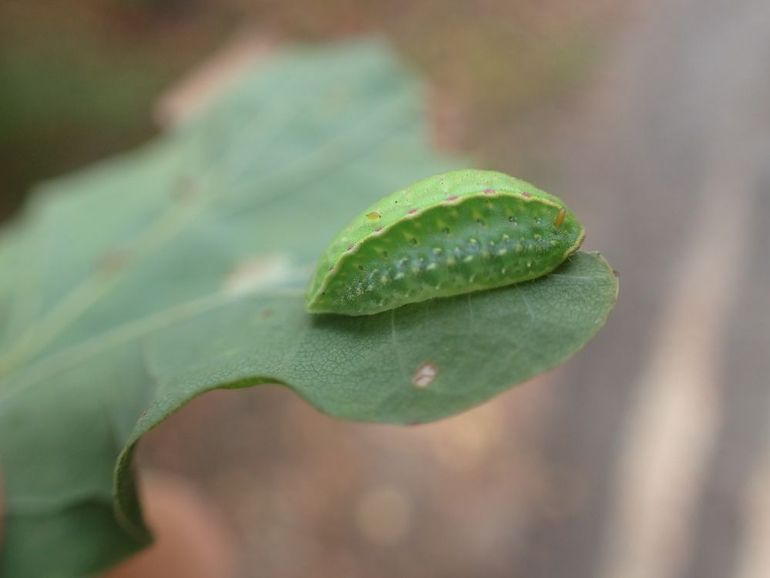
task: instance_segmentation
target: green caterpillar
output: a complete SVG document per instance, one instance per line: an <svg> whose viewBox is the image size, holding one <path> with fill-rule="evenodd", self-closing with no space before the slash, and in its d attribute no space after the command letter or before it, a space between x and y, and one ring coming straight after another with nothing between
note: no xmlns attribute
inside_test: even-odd
<svg viewBox="0 0 770 578"><path fill-rule="evenodd" d="M358 217L335 237L321 259L306 296L306 306L310 313L334 313L357 316L374 314L421 301L499 287L536 278L552 271L580 247L585 235L582 225L560 199L525 182L498 172L475 170L461 170L429 177L382 199Z"/></svg>

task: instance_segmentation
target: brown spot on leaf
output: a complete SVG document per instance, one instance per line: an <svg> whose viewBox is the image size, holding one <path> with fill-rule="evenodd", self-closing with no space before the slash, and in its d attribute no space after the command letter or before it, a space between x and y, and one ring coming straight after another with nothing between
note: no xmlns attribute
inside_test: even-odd
<svg viewBox="0 0 770 578"><path fill-rule="evenodd" d="M188 202L196 196L196 187L195 182L190 176L181 176L174 184L172 188L172 198L181 202Z"/></svg>
<svg viewBox="0 0 770 578"><path fill-rule="evenodd" d="M112 274L117 272L126 267L130 259L130 255L127 251L119 249L114 249L106 252L99 260L98 267L101 272L107 274Z"/></svg>

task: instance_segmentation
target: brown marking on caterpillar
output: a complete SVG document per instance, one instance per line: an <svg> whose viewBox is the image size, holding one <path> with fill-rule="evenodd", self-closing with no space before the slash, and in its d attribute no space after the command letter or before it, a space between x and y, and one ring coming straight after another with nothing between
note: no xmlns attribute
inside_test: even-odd
<svg viewBox="0 0 770 578"><path fill-rule="evenodd" d="M528 192L524 191L521 193L522 197L529 199L533 196Z"/></svg>
<svg viewBox="0 0 770 578"><path fill-rule="evenodd" d="M566 215L566 209L563 207L561 207L558 212L554 220L554 226L557 228L561 227L565 219Z"/></svg>
<svg viewBox="0 0 770 578"><path fill-rule="evenodd" d="M484 194L488 195L492 195L496 193L495 189L489 188L483 190Z"/></svg>

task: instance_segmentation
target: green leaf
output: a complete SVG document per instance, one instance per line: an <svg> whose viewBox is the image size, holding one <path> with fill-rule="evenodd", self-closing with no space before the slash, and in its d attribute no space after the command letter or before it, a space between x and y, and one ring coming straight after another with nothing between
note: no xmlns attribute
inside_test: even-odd
<svg viewBox="0 0 770 578"><path fill-rule="evenodd" d="M250 73L217 104L171 134L137 152L43 187L22 219L0 235L0 457L6 492L6 541L0 572L5 577L90 575L150 542L136 497L131 466L133 447L143 434L195 396L210 389L282 383L322 411L346 419L409 423L425 422L460 412L568 359L596 333L614 305L618 283L602 257L579 252L553 274L530 283L409 306L370 317L309 316L304 310L303 293L317 257L337 230L377 198L418 179L459 165L433 152L427 135L421 85L376 41L288 51Z"/></svg>

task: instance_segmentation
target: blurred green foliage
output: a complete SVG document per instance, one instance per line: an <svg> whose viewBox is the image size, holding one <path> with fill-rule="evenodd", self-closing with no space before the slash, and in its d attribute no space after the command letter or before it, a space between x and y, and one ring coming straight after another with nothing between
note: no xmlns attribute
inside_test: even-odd
<svg viewBox="0 0 770 578"><path fill-rule="evenodd" d="M152 120L152 107L159 93L180 74L211 50L222 26L200 26L186 20L185 10L171 11L169 3L112 1L100 3L79 1L64 3L39 3L8 2L0 5L0 164L0 220L11 212L34 183L127 148L151 136L155 130Z"/></svg>
<svg viewBox="0 0 770 578"><path fill-rule="evenodd" d="M614 13L603 0L573 3L495 0L430 0L382 2L375 0L298 0L284 3L271 0L79 0L63 3L7 0L0 7L0 220L16 207L32 184L131 146L153 134L152 106L161 91L239 28L251 25L278 37L317 39L346 36L372 30L385 31L400 49L421 67L438 88L434 106L440 112L438 139L478 154L496 166L522 173L522 164L539 160L532 144L547 122L548 112L584 78L596 56L598 43Z"/></svg>

